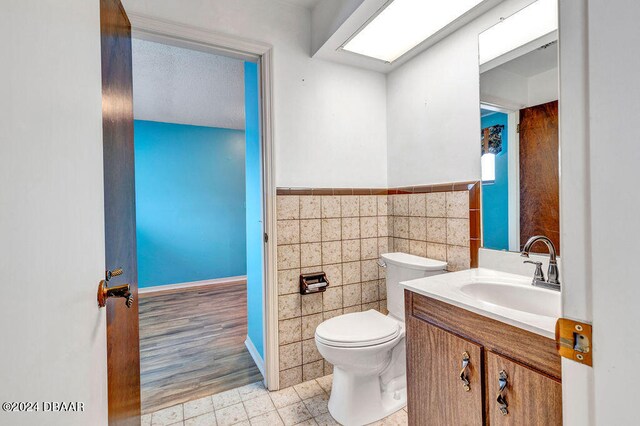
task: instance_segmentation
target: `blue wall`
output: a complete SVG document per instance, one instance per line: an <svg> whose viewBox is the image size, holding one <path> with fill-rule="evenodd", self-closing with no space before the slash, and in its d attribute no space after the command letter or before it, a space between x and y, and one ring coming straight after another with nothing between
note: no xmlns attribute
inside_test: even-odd
<svg viewBox="0 0 640 426"><path fill-rule="evenodd" d="M262 195L262 158L260 138L259 99L259 81L257 64L246 62L244 67L245 75L246 165L246 212L247 260L248 336L264 361L263 324L263 237L262 208L263 204Z"/></svg>
<svg viewBox="0 0 640 426"><path fill-rule="evenodd" d="M139 286L144 287L246 275L245 204L245 140L244 131L135 120L134 125L135 137L136 207Z"/></svg>
<svg viewBox="0 0 640 426"><path fill-rule="evenodd" d="M496 174L494 183L483 184L482 189L482 206L483 236L483 247L492 249L503 250L509 250L509 244L508 201L508 150L509 146L508 141L508 114L496 113L483 117L481 121L481 125L482 129L496 125L504 125L502 136L502 151L496 155Z"/></svg>

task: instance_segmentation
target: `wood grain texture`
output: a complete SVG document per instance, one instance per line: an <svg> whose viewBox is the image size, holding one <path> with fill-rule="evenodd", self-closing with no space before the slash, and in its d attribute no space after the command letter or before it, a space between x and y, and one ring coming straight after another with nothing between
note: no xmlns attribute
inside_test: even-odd
<svg viewBox="0 0 640 426"><path fill-rule="evenodd" d="M413 317L407 317L407 345L408 405L409 425L483 425L482 351L480 346L423 322ZM462 382L459 376L464 351L470 355L470 363L468 369L470 388L468 392L464 390Z"/></svg>
<svg viewBox="0 0 640 426"><path fill-rule="evenodd" d="M244 345L247 333L246 283L232 283L198 287L175 293L147 296L140 300L140 340L142 395L142 412L148 413L173 405L231 389L261 380L262 376Z"/></svg>
<svg viewBox="0 0 640 426"><path fill-rule="evenodd" d="M528 368L510 359L488 351L486 357L486 381L488 398L487 411L487 417L490 425L503 425L550 426L562 424L562 391L560 382L538 373L534 372ZM508 405L508 415L502 415L497 407L496 399L499 389L498 376L502 369L508 374L508 384L503 394Z"/></svg>
<svg viewBox="0 0 640 426"><path fill-rule="evenodd" d="M411 300L411 304L406 309L407 314L428 322L478 344L498 354L506 356L542 373L561 380L561 359L557 352L554 340L521 329L437 300L405 290L405 300Z"/></svg>
<svg viewBox="0 0 640 426"><path fill-rule="evenodd" d="M545 235L552 240L559 255L560 252L559 201L559 159L558 102L554 101L548 103L520 110L519 144L520 148L520 243L521 249L528 239L535 235ZM535 245L533 252L546 253L546 248L543 244Z"/></svg>
<svg viewBox="0 0 640 426"><path fill-rule="evenodd" d="M105 225L106 269L123 268L124 274L112 279L110 285L129 283L132 294L137 300L137 272L134 173L132 79L132 66L130 24L120 0L100 0L101 37L103 136ZM109 425L138 425L140 421L140 383L138 317L138 304L136 299L130 309L126 307L123 299L107 300L106 313L107 321L108 407Z"/></svg>

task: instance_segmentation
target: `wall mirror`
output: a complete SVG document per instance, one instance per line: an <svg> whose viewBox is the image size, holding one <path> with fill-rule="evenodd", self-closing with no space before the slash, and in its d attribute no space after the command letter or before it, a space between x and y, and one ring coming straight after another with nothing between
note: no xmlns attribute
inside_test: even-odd
<svg viewBox="0 0 640 426"><path fill-rule="evenodd" d="M487 249L520 251L530 236L544 235L552 240L558 253L560 248L559 217L558 51L557 36L557 2L553 0L539 0L490 28L479 36L481 122L479 150L482 174L482 246ZM544 245L534 245L534 252L546 252Z"/></svg>

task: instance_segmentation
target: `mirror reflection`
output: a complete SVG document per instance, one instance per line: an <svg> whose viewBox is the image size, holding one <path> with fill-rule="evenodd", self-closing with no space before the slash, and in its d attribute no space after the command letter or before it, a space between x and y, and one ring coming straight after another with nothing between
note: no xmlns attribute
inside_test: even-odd
<svg viewBox="0 0 640 426"><path fill-rule="evenodd" d="M482 224L483 247L498 250L521 251L528 239L535 235L545 235L553 242L559 253L559 147L558 124L558 68L557 31L552 31L529 41L511 50L480 65L480 95L481 131L480 158L482 170ZM481 59L483 50L482 43L496 42L499 38L480 35ZM535 245L532 252L546 252L546 247ZM483 51L492 50L485 45ZM496 27L508 21L510 17Z"/></svg>

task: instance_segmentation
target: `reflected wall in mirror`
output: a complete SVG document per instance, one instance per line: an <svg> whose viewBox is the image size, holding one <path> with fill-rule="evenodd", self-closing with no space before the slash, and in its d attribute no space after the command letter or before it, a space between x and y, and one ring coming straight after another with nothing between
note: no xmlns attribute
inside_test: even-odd
<svg viewBox="0 0 640 426"><path fill-rule="evenodd" d="M557 2L549 0L540 0L501 22L480 35L480 99L481 129L480 158L482 170L482 232L484 248L500 250L520 251L528 239L535 235L545 235L552 240L559 254L560 249L559 216L558 64L557 35ZM531 251L547 253L543 244Z"/></svg>

